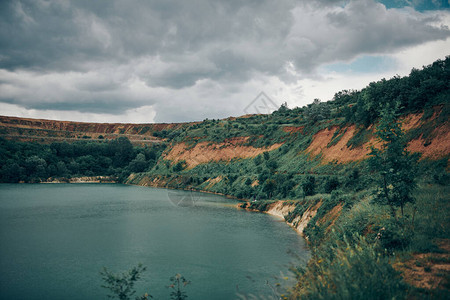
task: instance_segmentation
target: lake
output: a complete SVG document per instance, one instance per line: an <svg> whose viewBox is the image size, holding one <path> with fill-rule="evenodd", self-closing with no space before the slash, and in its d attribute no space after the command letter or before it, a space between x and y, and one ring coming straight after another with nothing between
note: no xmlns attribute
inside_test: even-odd
<svg viewBox="0 0 450 300"><path fill-rule="evenodd" d="M237 201L216 195L202 193L113 184L0 184L0 299L107 299L107 290L101 287L102 281L99 273L103 266L114 272L123 272L140 263L148 268L136 287L139 295L148 292L156 299L169 299L169 278L178 272L193 283L184 288L190 299L236 299L237 289L242 294L267 295L271 294L271 285L285 280L274 277L289 276L288 267L291 262L298 262L288 251L304 259L309 256L303 240L297 233L281 220L266 214L248 212L234 208Z"/></svg>

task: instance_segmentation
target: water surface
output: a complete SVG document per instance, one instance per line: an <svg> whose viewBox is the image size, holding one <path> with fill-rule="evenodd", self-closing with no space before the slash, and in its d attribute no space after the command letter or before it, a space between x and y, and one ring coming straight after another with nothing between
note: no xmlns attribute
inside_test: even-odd
<svg viewBox="0 0 450 300"><path fill-rule="evenodd" d="M236 290L247 294L266 295L271 292L266 280L273 284L279 281L272 278L286 272L288 264L295 259L286 253L293 250L297 255L305 257L307 253L302 239L283 222L269 215L243 211L234 208L236 201L215 195L113 184L0 184L0 299L106 299L107 291L101 287L102 282L99 272L104 266L116 272L123 271L142 262L148 268L141 282L136 286L139 293L149 292L156 299L168 299L170 291L166 287L171 276L179 272L193 283L185 289L190 299L236 299Z"/></svg>

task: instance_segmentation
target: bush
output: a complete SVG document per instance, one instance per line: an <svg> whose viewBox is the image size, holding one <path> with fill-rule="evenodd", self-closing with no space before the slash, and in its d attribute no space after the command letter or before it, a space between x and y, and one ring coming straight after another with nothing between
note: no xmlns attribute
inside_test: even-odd
<svg viewBox="0 0 450 300"><path fill-rule="evenodd" d="M178 172L182 171L185 167L185 165L186 165L184 161L180 161L174 165L173 170L174 172Z"/></svg>
<svg viewBox="0 0 450 300"><path fill-rule="evenodd" d="M112 273L105 267L100 273L105 284L101 286L107 289L112 293L107 297L112 298L117 298L121 300L129 300L136 292L134 288L134 284L140 279L142 274L147 269L141 264L137 265L139 266L134 267L128 271L121 274L116 274Z"/></svg>
<svg viewBox="0 0 450 300"><path fill-rule="evenodd" d="M365 238L358 235L354 235L351 240L345 237L343 241L339 241L334 244L328 244L312 250L312 257L306 267L297 267L298 284L294 289L290 296L291 299L402 299L406 297L406 287L397 271L393 269L389 262L389 258L377 252L376 245L368 243Z"/></svg>
<svg viewBox="0 0 450 300"><path fill-rule="evenodd" d="M414 234L409 225L403 220L388 219L380 230L379 235L380 242L382 247L391 253L395 250L402 250L409 246Z"/></svg>
<svg viewBox="0 0 450 300"><path fill-rule="evenodd" d="M376 206L370 204L367 198L361 201L360 201L347 210L341 219L338 225L341 227L343 232L348 233L355 233L361 235L365 233L368 234L369 228L371 228L376 221L374 216L383 216L383 208ZM373 238L374 238L376 234L371 233Z"/></svg>
<svg viewBox="0 0 450 300"><path fill-rule="evenodd" d="M307 177L303 183L302 184L302 188L305 196L310 196L315 194L315 177L313 176L307 176Z"/></svg>
<svg viewBox="0 0 450 300"><path fill-rule="evenodd" d="M334 190L336 190L339 186L339 180L335 177L328 177L325 182L324 189L324 190L326 193L330 193Z"/></svg>

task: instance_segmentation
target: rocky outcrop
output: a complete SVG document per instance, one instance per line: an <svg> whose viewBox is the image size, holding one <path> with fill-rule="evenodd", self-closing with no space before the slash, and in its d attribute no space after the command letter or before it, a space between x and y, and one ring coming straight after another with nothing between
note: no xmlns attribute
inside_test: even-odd
<svg viewBox="0 0 450 300"><path fill-rule="evenodd" d="M303 214L296 216L291 222L287 221L285 222L295 229L300 235L304 236L303 232L306 227L311 219L316 215L317 211L321 204L321 202L316 204L308 207ZM290 204L283 201L278 201L270 205L270 208L266 212L266 213L282 218L284 221L290 212L291 213L295 210L296 206L295 204Z"/></svg>
<svg viewBox="0 0 450 300"><path fill-rule="evenodd" d="M43 182L41 183L115 183L117 182L117 178L112 176L84 176L82 177L62 178L50 178Z"/></svg>
<svg viewBox="0 0 450 300"><path fill-rule="evenodd" d="M238 205L241 208L252 211L263 212L280 218L284 220L284 221L301 235L307 239L307 236L304 235L304 230L312 219L316 216L318 210L322 204L322 201L313 202L309 203L300 203L297 201L285 201L281 200L270 203L266 206L260 207L254 202L248 202ZM298 205L304 205L303 212L296 215L295 212Z"/></svg>

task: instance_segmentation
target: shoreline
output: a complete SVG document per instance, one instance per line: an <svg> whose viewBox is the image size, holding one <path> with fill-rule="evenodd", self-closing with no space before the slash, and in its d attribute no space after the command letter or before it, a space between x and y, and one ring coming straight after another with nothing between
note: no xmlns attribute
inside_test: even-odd
<svg viewBox="0 0 450 300"><path fill-rule="evenodd" d="M265 210L265 211L242 206L245 204L248 206L251 202L247 199L240 199L230 195L210 191L194 189L175 188L171 187L163 186L144 185L132 183L121 183L126 185L174 190L189 191L222 196L229 199L233 199L238 201L238 203L231 205L237 209L244 210L249 212L264 213L275 217L281 220L294 230L298 234L307 241L307 237L303 234L303 230L306 226L305 221L299 223L299 219L303 219L303 215L296 218L291 222L286 221L285 216L295 208L292 205L286 204L284 200L279 200L274 202L269 205L269 209ZM112 184L119 183L115 177L109 176L80 176L82 177L64 178L49 178L45 181L37 182L43 184L85 184L89 183L98 184ZM308 216L308 221L315 215L316 211L312 215ZM19 182L22 184L29 184L32 182ZM305 213L309 211L309 208Z"/></svg>
<svg viewBox="0 0 450 300"><path fill-rule="evenodd" d="M251 202L247 201L244 203L247 203L246 207L242 207L238 203L237 208L252 212L264 213L273 216L282 220L299 234L303 238L308 242L308 237L304 235L303 231L307 227L308 223L316 214L318 209L318 205L308 207L302 215L297 216L290 222L287 221L286 218L288 214L294 211L296 207L294 203L289 203L290 200L278 200L269 204L267 210L261 210L248 207Z"/></svg>
<svg viewBox="0 0 450 300"><path fill-rule="evenodd" d="M39 182L39 183L48 184L71 183L69 184L86 183L118 183L117 178L112 176L79 176L81 177L63 178L55 178L51 177L44 181Z"/></svg>

